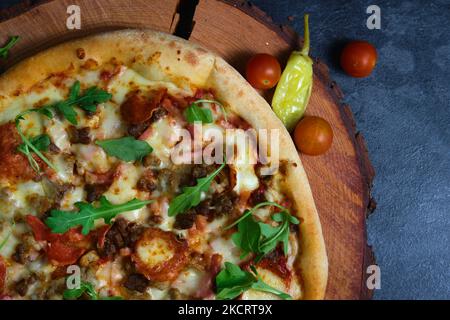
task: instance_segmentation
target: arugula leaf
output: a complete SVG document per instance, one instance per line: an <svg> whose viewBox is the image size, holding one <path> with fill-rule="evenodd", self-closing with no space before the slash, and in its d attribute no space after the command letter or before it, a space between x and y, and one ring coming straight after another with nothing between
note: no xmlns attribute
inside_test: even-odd
<svg viewBox="0 0 450 320"><path fill-rule="evenodd" d="M226 163L224 162L219 168L209 175L203 178L197 179L197 184L192 187L184 187L181 194L174 198L170 203L168 211L168 216L174 216L187 210L199 204L201 200L201 193L209 190L211 183L221 170L225 167Z"/></svg>
<svg viewBox="0 0 450 320"><path fill-rule="evenodd" d="M30 139L25 136L22 131L20 125L20 121L24 120L24 116L29 113L36 112L44 115L50 118L54 117L50 110L46 107L39 109L30 109L21 113L15 117L15 125L19 135L23 143L18 146L18 150L24 154L27 158L29 162L31 167L38 173L40 172L40 168L37 162L33 157L32 152L33 152L47 164L51 168L56 172L58 171L56 168L40 151L46 150L46 149L50 143L45 147L47 143L47 138L49 143L49 137L45 138L45 135L41 135Z"/></svg>
<svg viewBox="0 0 450 320"><path fill-rule="evenodd" d="M248 254L252 252L256 254L255 263L259 262L263 256L272 251L273 251L280 242L283 244L283 250L286 255L288 250L289 238L289 228L290 224L297 224L299 223L298 219L290 215L286 208L274 202L261 202L251 209L246 211L238 220L224 229L224 231L238 224L238 231L232 235L232 242L242 250L241 259L245 258ZM284 211L272 215L272 220L279 223L277 226L256 221L252 214L258 208L269 205L278 207Z"/></svg>
<svg viewBox="0 0 450 320"><path fill-rule="evenodd" d="M259 252L261 233L260 225L254 219L251 215L247 215L238 225L238 232L234 233L231 238L234 244L241 249L242 252L240 258L243 259L251 252Z"/></svg>
<svg viewBox="0 0 450 320"><path fill-rule="evenodd" d="M200 99L195 101L185 110L184 114L186 118L189 123L193 123L197 121L204 123L211 123L214 121L212 113L210 109L202 108L198 104L205 103L211 103L219 105L221 109L225 119L227 122L227 115L225 110L222 104L216 100Z"/></svg>
<svg viewBox="0 0 450 320"><path fill-rule="evenodd" d="M93 229L95 220L100 219L104 219L105 223L110 224L113 218L120 213L139 209L152 202L151 200L142 201L137 199L132 200L122 204L116 205L111 204L103 195L99 200L100 206L96 208L91 204L84 202L78 202L74 204L79 210L78 212L72 211L53 210L50 212L51 216L45 220L46 225L51 228L52 233L63 233L74 227L82 226L82 234L86 235Z"/></svg>
<svg viewBox="0 0 450 320"><path fill-rule="evenodd" d="M211 111L212 110L199 107L197 103L193 102L185 111L185 116L188 122L191 123L198 122L198 121L202 123L212 123L213 121L213 116Z"/></svg>
<svg viewBox="0 0 450 320"><path fill-rule="evenodd" d="M15 223L13 220L11 224L10 230L6 236L0 243L0 250L5 246L12 234L12 230L15 225Z"/></svg>
<svg viewBox="0 0 450 320"><path fill-rule="evenodd" d="M71 300L77 299L81 297L85 292L90 299L91 300L122 300L123 298L119 296L103 297L99 297L98 293L97 293L92 284L88 282L82 281L79 288L71 289L66 289L63 293L63 295L64 299Z"/></svg>
<svg viewBox="0 0 450 320"><path fill-rule="evenodd" d="M239 266L229 262L225 262L225 268L216 276L216 289L217 293L216 298L223 300L230 300L235 298L244 292L250 289L272 293L283 299L293 299L290 295L276 289L263 282L261 278L257 274L256 269L252 267L253 274L247 271L243 271Z"/></svg>
<svg viewBox="0 0 450 320"><path fill-rule="evenodd" d="M7 43L4 47L0 48L0 58L6 59L8 57L9 51L18 41L19 40L19 36L14 36L10 37Z"/></svg>
<svg viewBox="0 0 450 320"><path fill-rule="evenodd" d="M68 99L59 102L52 105L55 109L59 111L69 122L75 125L78 123L76 118L77 114L73 107L78 106L83 109L87 111L94 112L96 111L96 106L100 103L105 102L111 99L112 95L105 91L94 86L89 88L85 91L83 95L80 95L80 82L76 81L70 89Z"/></svg>
<svg viewBox="0 0 450 320"><path fill-rule="evenodd" d="M153 151L152 147L145 141L135 139L134 137L128 136L124 138L104 140L94 142L98 145L103 148L108 155L116 157L124 161L130 162L131 161L142 160L145 156Z"/></svg>
<svg viewBox="0 0 450 320"><path fill-rule="evenodd" d="M260 244L260 255L259 259L264 255L272 251L277 245L280 241L283 245L283 250L286 255L288 251L289 237L289 229L290 223L295 224L299 223L298 219L292 216L286 210L281 212L273 215L272 219L280 224L276 227L272 227L271 225L265 224L261 230L264 237Z"/></svg>
<svg viewBox="0 0 450 320"><path fill-rule="evenodd" d="M85 91L83 96L82 96L77 99L77 103L79 107L86 111L95 112L98 104L101 103L105 102L111 99L112 95L106 91L102 90L97 87L94 86L89 88Z"/></svg>
<svg viewBox="0 0 450 320"><path fill-rule="evenodd" d="M36 136L29 139L30 143L34 145L39 151L47 151L48 148L50 144L51 143L50 138L47 134L43 134ZM18 150L26 155L27 155L27 146L24 142L18 146Z"/></svg>

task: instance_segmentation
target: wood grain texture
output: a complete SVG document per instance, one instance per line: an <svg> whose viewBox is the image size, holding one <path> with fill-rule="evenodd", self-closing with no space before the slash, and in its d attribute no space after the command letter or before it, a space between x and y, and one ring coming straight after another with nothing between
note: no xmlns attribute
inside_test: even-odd
<svg viewBox="0 0 450 320"><path fill-rule="evenodd" d="M315 59L314 87L307 113L321 116L330 122L334 131L334 143L329 153L319 157L301 156L309 179L321 220L330 264L328 285L326 299L368 299L373 294L365 285L367 266L375 263L372 251L367 245L365 222L367 213L374 210L375 203L369 195L374 174L362 135L356 132L354 120L350 107L341 103L343 96L338 86L330 79L327 66ZM145 27L167 32L174 32L180 17L177 12L178 0L153 1L107 0L40 0L28 1L12 10L0 12L0 20L9 18L0 23L0 42L6 40L9 35L19 34L22 41L11 51L11 58L0 66L5 68L31 54L62 41L101 31L132 27ZM218 53L237 69L242 72L249 57L256 52L266 52L274 55L285 63L290 52L299 46L299 38L291 28L276 25L259 9L242 1L200 0L194 16L194 25L190 39ZM82 12L82 30L66 30L65 21L67 16L66 9L69 4L80 5ZM272 92L265 92L269 100Z"/></svg>

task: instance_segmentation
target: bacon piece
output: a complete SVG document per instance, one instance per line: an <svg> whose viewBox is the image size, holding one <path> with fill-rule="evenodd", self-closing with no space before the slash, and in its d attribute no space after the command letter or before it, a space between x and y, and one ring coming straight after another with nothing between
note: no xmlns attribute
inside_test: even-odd
<svg viewBox="0 0 450 320"><path fill-rule="evenodd" d="M202 284L199 290L195 295L195 298L202 299L209 297L214 295L214 280L221 269L222 257L220 254L213 254L210 259L209 265L208 267L207 274L202 280Z"/></svg>
<svg viewBox="0 0 450 320"><path fill-rule="evenodd" d="M17 151L17 148L22 142L18 133L13 123L8 123L0 126L0 179L4 178L10 180L29 180L37 177L37 173L32 169L25 155ZM34 155L33 156L40 167L42 168L44 164L41 159Z"/></svg>
<svg viewBox="0 0 450 320"><path fill-rule="evenodd" d="M134 125L142 123L150 119L154 110L158 108L167 92L167 89L161 89L154 92L151 99L144 97L139 91L135 92L127 98L120 108L123 119L130 124Z"/></svg>
<svg viewBox="0 0 450 320"><path fill-rule="evenodd" d="M132 255L132 259L135 263L138 271L151 281L163 282L175 280L188 261L188 243L184 240L179 240L174 233L161 230L157 228L148 228L142 235L135 245L135 249Z"/></svg>

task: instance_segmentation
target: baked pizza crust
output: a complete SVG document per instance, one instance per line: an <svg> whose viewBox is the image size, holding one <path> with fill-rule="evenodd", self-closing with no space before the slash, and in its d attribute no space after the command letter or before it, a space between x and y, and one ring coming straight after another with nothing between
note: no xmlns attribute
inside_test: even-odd
<svg viewBox="0 0 450 320"><path fill-rule="evenodd" d="M42 52L21 62L10 69L0 77L0 123L13 119L20 110L8 110L9 101L13 98L21 95L52 75L62 72L69 72L75 74L90 63L103 64L115 60L126 65L144 76L170 81L182 86L211 87L215 89L218 100L226 104L256 129L280 129L280 160L286 160L290 163L287 170L286 187L302 222L300 226L300 252L297 261L297 270L300 274L304 299L324 299L328 274L328 262L320 222L306 174L291 137L281 122L272 111L270 106L247 82L241 75L221 58L209 51L191 42L166 34L149 30L122 30L96 35L65 43ZM81 48L84 52L84 56L79 53Z"/></svg>

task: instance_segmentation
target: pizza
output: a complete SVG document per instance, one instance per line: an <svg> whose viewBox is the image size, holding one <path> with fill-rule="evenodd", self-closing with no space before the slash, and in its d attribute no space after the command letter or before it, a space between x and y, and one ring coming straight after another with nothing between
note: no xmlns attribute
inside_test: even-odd
<svg viewBox="0 0 450 320"><path fill-rule="evenodd" d="M17 64L0 77L0 298L5 299L322 299L326 288L328 266L321 226L305 171L289 134L263 98L223 59L199 46L173 36L149 30L124 30L106 33L68 42L42 52Z"/></svg>

